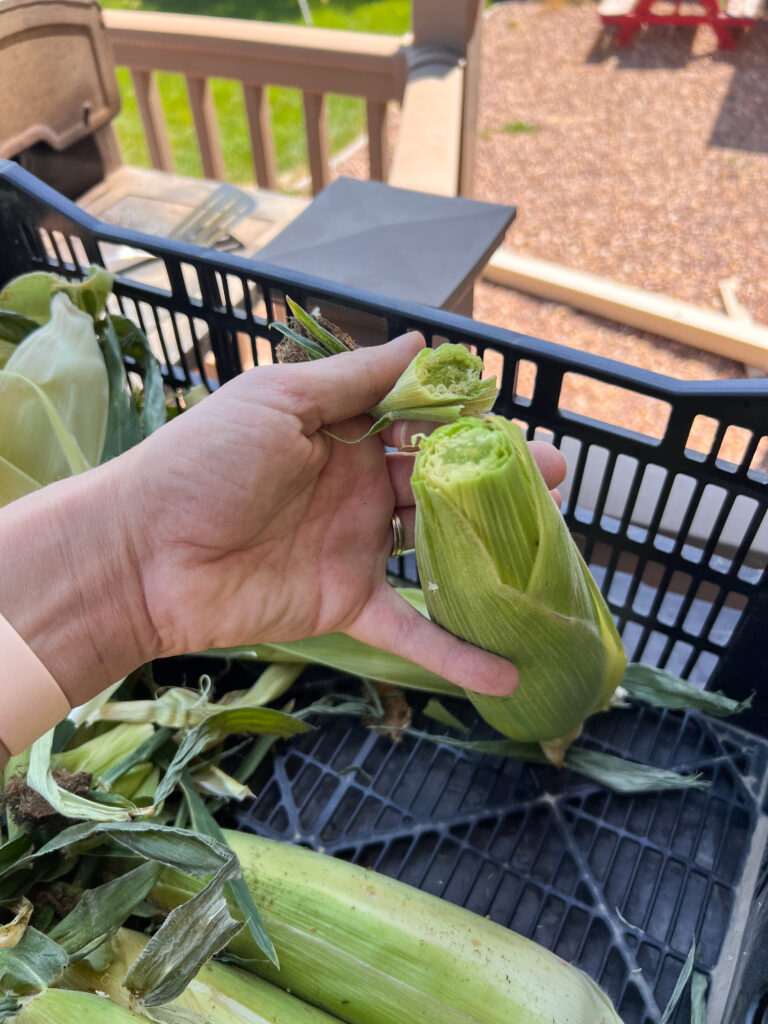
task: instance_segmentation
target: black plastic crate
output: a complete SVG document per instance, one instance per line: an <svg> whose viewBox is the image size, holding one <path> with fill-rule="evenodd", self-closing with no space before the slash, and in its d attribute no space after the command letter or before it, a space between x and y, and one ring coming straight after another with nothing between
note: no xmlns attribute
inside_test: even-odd
<svg viewBox="0 0 768 1024"><path fill-rule="evenodd" d="M561 447L570 463L563 511L611 607L631 658L667 667L699 684L741 698L756 690L753 709L732 724L650 709L611 712L592 721L581 743L679 771L703 769L713 783L709 790L621 798L568 772L464 753L407 738L397 745L348 719L325 718L319 731L281 745L260 774L257 799L235 815L240 826L347 857L441 895L526 934L586 969L610 994L627 1024L655 1024L695 936L701 947L696 967L710 975L710 1024L764 1024L768 1018L768 798L768 381L681 382L424 307L398 302L231 256L141 235L99 223L13 165L0 160L0 285L20 272L46 267L77 277L89 262L104 262L109 246L130 246L152 255L163 286L152 286L125 275L115 287L119 309L145 326L167 363L169 381L185 385L206 381L210 387L269 357L275 338L266 325L284 316L285 292L384 341L414 327L432 344L444 339L466 343L502 369L498 410ZM648 434L599 420L580 416L567 411L571 374L643 396ZM300 700L351 682L314 669L300 689ZM479 737L487 729L464 702L451 705ZM724 438L741 442L738 466L718 457ZM389 567L405 579L416 580L415 561L409 555ZM700 426L712 432L708 452L698 451L689 439ZM685 1002L674 1019L686 1021Z"/></svg>

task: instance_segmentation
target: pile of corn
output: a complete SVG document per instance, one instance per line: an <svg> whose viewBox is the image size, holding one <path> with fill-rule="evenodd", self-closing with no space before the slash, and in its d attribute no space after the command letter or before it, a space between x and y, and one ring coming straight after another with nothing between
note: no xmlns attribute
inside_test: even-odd
<svg viewBox="0 0 768 1024"><path fill-rule="evenodd" d="M528 939L437 898L351 864L270 840L222 831L204 803L204 794L223 799L249 796L247 786L218 767L224 738L247 731L269 741L307 731L306 715L263 707L282 696L299 672L273 665L252 688L218 702L178 687L147 700L97 701L68 733L48 734L5 770L5 831L0 823L0 1019L27 1024L152 1021L158 1024L294 1024L622 1024L609 1000L587 976ZM481 380L482 362L461 345L420 352L391 393L371 411L374 434L396 418L446 422L421 443L412 481L417 507L417 557L424 590L404 593L418 609L458 636L510 660L520 669L520 688L507 699L467 693L405 661L337 635L225 652L229 656L322 664L439 694L465 694L516 755L564 760L586 717L609 706L620 683L646 690L646 699L692 701L716 714L740 709L719 695L691 695L683 682L629 672L616 626L515 424L490 413L496 383ZM112 278L95 269L84 285L71 285L51 275L29 275L0 292L0 504L114 455L166 421L160 376L136 327L105 312ZM296 324L282 332L316 359L350 348L292 303ZM121 361L128 352L147 363L143 391L132 393ZM35 906L41 887L79 897L70 909ZM656 770L651 788L700 783ZM126 921L144 918L152 938L120 928ZM239 966L209 961L212 954L225 954ZM61 818L82 821L62 830Z"/></svg>

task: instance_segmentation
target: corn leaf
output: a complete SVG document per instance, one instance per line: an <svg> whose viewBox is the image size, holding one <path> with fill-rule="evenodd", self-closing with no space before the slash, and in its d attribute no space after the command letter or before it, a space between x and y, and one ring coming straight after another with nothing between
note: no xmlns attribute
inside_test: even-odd
<svg viewBox="0 0 768 1024"><path fill-rule="evenodd" d="M107 373L91 317L77 309L64 294L56 294L51 302L51 320L26 337L7 362L5 370L24 377L38 385L54 405L68 432L75 440L89 466L97 465L103 448L107 420L108 386ZM8 455L9 459L36 478L46 482L52 478L50 472L43 475L32 471L25 462Z"/></svg>
<svg viewBox="0 0 768 1024"><path fill-rule="evenodd" d="M603 785L617 793L628 794L683 789L708 789L711 783L700 776L700 772L693 775L681 775L675 772L635 762L581 747L571 747L565 755L565 767Z"/></svg>
<svg viewBox="0 0 768 1024"><path fill-rule="evenodd" d="M220 703L229 707L240 707L245 706L258 707L270 704L285 693L296 681L302 673L305 666L300 663L292 664L268 664L253 686L247 690L225 695Z"/></svg>
<svg viewBox="0 0 768 1024"><path fill-rule="evenodd" d="M107 301L114 283L114 275L99 266L91 265L85 278L79 281L72 282L61 279L53 286L52 293L64 292L75 305L94 319L100 318L104 313Z"/></svg>
<svg viewBox="0 0 768 1024"><path fill-rule="evenodd" d="M35 321L38 326L46 323L50 317L51 300L56 286L67 283L66 279L58 275L42 271L38 271L22 275L7 283L0 292L0 309L22 315Z"/></svg>
<svg viewBox="0 0 768 1024"><path fill-rule="evenodd" d="M0 508L40 488L41 484L0 455ZM0 396L3 390L0 385Z"/></svg>
<svg viewBox="0 0 768 1024"><path fill-rule="evenodd" d="M40 485L50 483L62 476L84 472L91 467L73 435L69 431L53 403L42 388L33 381L8 369L0 370L0 436L4 450L1 457Z"/></svg>
<svg viewBox="0 0 768 1024"><path fill-rule="evenodd" d="M7 341L0 337L0 370L4 367L8 360L15 350L15 345Z"/></svg>
<svg viewBox="0 0 768 1024"><path fill-rule="evenodd" d="M91 714L110 700L114 694L125 681L125 677L113 684L84 704L72 709L67 719L71 721L78 727L87 722Z"/></svg>
<svg viewBox="0 0 768 1024"><path fill-rule="evenodd" d="M284 643L236 647L202 652L201 656L238 660L320 664L348 674L393 684L402 687L467 699L465 690L399 656L368 645L340 632ZM397 592L423 615L428 618L424 597L421 590L414 588L395 588Z"/></svg>
<svg viewBox="0 0 768 1024"><path fill-rule="evenodd" d="M425 348L417 354L384 399L368 413L376 419L389 416L398 419L428 419L448 423L460 417L489 412L497 396L496 378L480 379L484 369L482 360L462 345L448 343L435 348ZM421 410L421 415L415 415L417 410Z"/></svg>
<svg viewBox="0 0 768 1024"><path fill-rule="evenodd" d="M63 752L67 745L72 739L77 730L77 725L68 717L57 724L54 728L54 734L52 742L52 754L55 755Z"/></svg>
<svg viewBox="0 0 768 1024"><path fill-rule="evenodd" d="M11 949L0 949L0 990L5 997L26 996L41 992L59 980L68 963L68 956L62 947L37 929L29 927L20 942Z"/></svg>
<svg viewBox="0 0 768 1024"><path fill-rule="evenodd" d="M15 999L11 997L0 997L0 1024L4 1024L16 1017L21 1010L21 1004Z"/></svg>
<svg viewBox="0 0 768 1024"><path fill-rule="evenodd" d="M721 692L702 690L662 669L642 664L632 663L627 666L620 684L631 698L658 708L691 710L697 709L715 717L725 717L742 712L752 706L752 695L742 701L733 700Z"/></svg>
<svg viewBox="0 0 768 1024"><path fill-rule="evenodd" d="M57 785L51 771L51 750L53 735L52 729L32 745L30 749L29 767L27 773L27 785L42 796L54 810L66 817L82 818L91 821L103 822L125 820L130 817L131 811L122 807L109 807L76 794L68 792Z"/></svg>
<svg viewBox="0 0 768 1024"><path fill-rule="evenodd" d="M162 375L160 365L153 352L143 331L128 318L112 314L108 319L112 327L122 355L134 361L141 373L143 383L142 406L140 417L142 436L147 436L166 422L167 416Z"/></svg>
<svg viewBox="0 0 768 1024"><path fill-rule="evenodd" d="M85 822L68 827L35 851L15 858L12 864L0 865L0 877L56 852L60 852L83 843L110 839L126 849L147 860L153 860L197 877L213 876L234 856L229 848L206 836L168 826L139 821L105 823Z"/></svg>
<svg viewBox="0 0 768 1024"><path fill-rule="evenodd" d="M270 708L244 706L218 710L204 721L199 727L206 737L206 741L219 740L236 733L255 733L270 734L285 738L309 731L313 728L295 716Z"/></svg>
<svg viewBox="0 0 768 1024"><path fill-rule="evenodd" d="M261 694L256 687L247 692L256 694L256 701L252 701L242 694L230 702L226 697L219 703L208 702L206 693L198 694L191 690L172 686L157 699L133 701L112 701L95 710L89 717L89 722L104 721L140 723L189 730L208 722L210 734L223 736L233 732L275 732L285 738L304 728L296 730L295 719L281 712L260 706L264 691L272 691L277 678L281 686L294 674L283 667L270 676Z"/></svg>
<svg viewBox="0 0 768 1024"><path fill-rule="evenodd" d="M438 700L435 698L430 698L422 712L426 716L461 733L466 733L470 730Z"/></svg>
<svg viewBox="0 0 768 1024"><path fill-rule="evenodd" d="M111 318L107 318L100 327L100 337L104 361L109 381L109 398L106 436L100 461L105 462L139 443L143 439L138 409L129 388L119 341Z"/></svg>
<svg viewBox="0 0 768 1024"><path fill-rule="evenodd" d="M630 794L692 788L705 790L711 784L698 775L686 776L667 770L627 760L581 747L572 747L565 753L564 766L618 793ZM545 764L551 763L539 744L522 742L509 739L470 741L456 739L450 736L432 734L407 728L405 734L455 748L493 756L510 757L532 763Z"/></svg>
<svg viewBox="0 0 768 1024"><path fill-rule="evenodd" d="M315 360L325 358L331 355L325 349L315 342L306 338L288 326L277 322L274 322L269 325L270 329L274 329L288 339L293 341L306 351L310 360Z"/></svg>
<svg viewBox="0 0 768 1024"><path fill-rule="evenodd" d="M277 737L271 736L260 736L254 743L248 755L243 758L235 773L235 779L241 782L246 782L254 773L268 755L274 745L277 741Z"/></svg>
<svg viewBox="0 0 768 1024"><path fill-rule="evenodd" d="M88 268L87 276L80 281L71 281L59 275L42 271L27 273L12 280L0 292L0 310L17 314L33 320L37 326L47 323L51 316L52 301L57 294L63 293L74 307L94 319L102 316L114 282L114 276L101 267L93 265Z"/></svg>
<svg viewBox="0 0 768 1024"><path fill-rule="evenodd" d="M167 728L157 728L152 734L121 760L114 764L99 776L99 780L102 786L108 789L131 769L149 758L172 737L172 730Z"/></svg>
<svg viewBox="0 0 768 1024"><path fill-rule="evenodd" d="M192 778L196 789L200 792L227 800L232 799L240 801L255 796L250 788L226 773L215 765L210 765L200 770L195 770Z"/></svg>
<svg viewBox="0 0 768 1024"><path fill-rule="evenodd" d="M32 845L32 840L28 834L21 832L0 847L0 876L11 868L25 855Z"/></svg>
<svg viewBox="0 0 768 1024"><path fill-rule="evenodd" d="M696 942L694 941L689 951L688 955L679 975L671 996L662 1016L658 1024L669 1024L682 996L684 991L693 971L696 948Z"/></svg>
<svg viewBox="0 0 768 1024"><path fill-rule="evenodd" d="M88 724L100 721L131 722L135 724L152 725L177 729L191 729L198 725L218 709L207 700L207 692L198 692L180 687L169 687L159 698L131 701L111 701L94 710L88 717Z"/></svg>
<svg viewBox="0 0 768 1024"><path fill-rule="evenodd" d="M324 348L331 354L337 354L349 351L348 347L319 323L295 301L286 295L286 301L294 317L309 334Z"/></svg>
<svg viewBox="0 0 768 1024"><path fill-rule="evenodd" d="M694 970L691 981L691 1024L707 1024L707 1011L706 994L708 986L708 979L706 975Z"/></svg>
<svg viewBox="0 0 768 1024"><path fill-rule="evenodd" d="M225 884L241 876L239 861L230 849L230 857L203 890L172 911L133 964L125 979L124 986L146 1006L160 1005L171 1001L181 994L206 961L242 930L243 924L231 916L224 893ZM190 936L195 936L195 941L190 944Z"/></svg>
<svg viewBox="0 0 768 1024"><path fill-rule="evenodd" d="M16 345L23 341L26 337L40 326L37 321L20 313L0 309L0 368L15 349Z"/></svg>
<svg viewBox="0 0 768 1024"><path fill-rule="evenodd" d="M462 414L463 407L460 403L451 405L427 405L404 408L388 412L378 417L368 431L355 438L344 438L329 431L324 431L332 438L342 443L349 444L355 444L379 433L397 420L417 420L441 423L450 422L459 418Z"/></svg>
<svg viewBox="0 0 768 1024"><path fill-rule="evenodd" d="M86 890L75 908L48 933L49 937L60 945L66 952L71 962L86 958L100 945L117 932L137 905L148 895L158 878L160 871L159 863L149 861L112 881L92 889Z"/></svg>
<svg viewBox="0 0 768 1024"><path fill-rule="evenodd" d="M210 745L232 734L243 732L268 733L285 738L311 730L311 726L297 718L272 709L239 707L216 712L195 728L186 733L155 794L154 803L158 804L169 796L178 783L182 773L194 758Z"/></svg>
<svg viewBox="0 0 768 1024"><path fill-rule="evenodd" d="M141 724L120 724L104 734L82 743L68 750L52 755L50 760L52 768L62 768L72 773L82 771L88 772L98 779L123 759L135 752L138 747L155 735L151 725Z"/></svg>
<svg viewBox="0 0 768 1024"><path fill-rule="evenodd" d="M253 939L257 946L275 966L279 966L275 949L267 933L257 907L244 879L240 877L227 882L225 892L233 899L244 918ZM191 822L195 830L201 834L208 835L222 843L226 843L225 835L205 806L203 801L194 789L189 777L186 773L182 776L180 784L190 813Z"/></svg>
<svg viewBox="0 0 768 1024"><path fill-rule="evenodd" d="M7 949L15 947L20 941L25 933L34 909L33 905L25 896L13 902L7 909L14 914L13 920L0 927L0 949Z"/></svg>

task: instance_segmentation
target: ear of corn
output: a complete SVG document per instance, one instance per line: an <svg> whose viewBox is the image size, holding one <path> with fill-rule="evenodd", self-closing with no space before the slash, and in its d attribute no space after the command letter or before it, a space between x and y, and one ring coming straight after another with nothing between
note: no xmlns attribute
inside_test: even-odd
<svg viewBox="0 0 768 1024"><path fill-rule="evenodd" d="M114 282L114 276L101 267L90 266L86 277L81 281L73 282L56 274L45 272L33 272L16 277L0 291L0 310L16 314L34 320L41 325L47 323L51 315L52 300L55 295L63 293L79 309L85 312L92 318L100 317L105 311L107 300Z"/></svg>
<svg viewBox="0 0 768 1024"><path fill-rule="evenodd" d="M307 1024L339 1024L338 1020L321 1010L302 1001L260 977L231 966L212 961L204 966L182 994L168 1006L198 1014L208 1024ZM69 988L88 991L104 991L115 1003L125 1006L129 1005L130 995L122 985L130 966L146 945L146 937L127 929L122 929L113 940L114 958L106 971L95 970L84 962L74 965L66 972L62 984Z"/></svg>
<svg viewBox="0 0 768 1024"><path fill-rule="evenodd" d="M367 412L377 421L364 437L377 433L395 420L420 420L444 423L451 422L462 416L475 415L491 410L497 395L496 377L481 380L484 369L483 361L461 344L446 343L435 348L426 348L417 354L384 399ZM285 339L278 348L278 361L291 362L320 359L345 352L356 347L351 338L326 321L335 333L330 332L318 319L287 298L296 325L301 332L286 324L273 323L269 326L279 331ZM350 443L362 439L335 438Z"/></svg>
<svg viewBox="0 0 768 1024"><path fill-rule="evenodd" d="M279 972L259 958L244 931L231 942L230 950L253 963L254 971L350 1024L588 1024L621 1024L608 999L588 977L533 942L462 908L360 867L301 848L249 835L227 832L227 840L236 853L279 956ZM159 903L171 906L186 899L199 883L174 871L166 872L153 893Z"/></svg>
<svg viewBox="0 0 768 1024"><path fill-rule="evenodd" d="M47 989L22 1007L20 1014L12 1018L15 1024L149 1024L149 1018L132 1012L128 1009L120 1006L103 996L87 992Z"/></svg>
<svg viewBox="0 0 768 1024"><path fill-rule="evenodd" d="M0 497L12 499L69 474L89 468L98 462L104 442L107 420L108 388L107 373L90 316L76 308L65 294L56 294L51 303L51 319L17 345L0 374Z"/></svg>
<svg viewBox="0 0 768 1024"><path fill-rule="evenodd" d="M52 769L64 769L70 772L89 772L97 779L105 772L119 762L152 736L154 731L150 724L120 724L104 735L97 736L69 749L52 755L51 760Z"/></svg>
<svg viewBox="0 0 768 1024"><path fill-rule="evenodd" d="M411 481L417 505L416 554L429 616L456 635L512 661L520 671L519 689L507 699L467 693L484 718L502 733L518 741L566 741L576 733L587 716L607 705L624 671L626 657L609 612L537 468L519 427L499 417L463 419L440 428L423 440Z"/></svg>
<svg viewBox="0 0 768 1024"><path fill-rule="evenodd" d="M480 379L484 366L482 360L468 351L464 345L447 343L435 348L426 348L417 354L400 377L394 387L379 404L370 410L370 415L376 418L404 418L448 422L456 418L489 411L495 402L497 391L495 376L485 380Z"/></svg>

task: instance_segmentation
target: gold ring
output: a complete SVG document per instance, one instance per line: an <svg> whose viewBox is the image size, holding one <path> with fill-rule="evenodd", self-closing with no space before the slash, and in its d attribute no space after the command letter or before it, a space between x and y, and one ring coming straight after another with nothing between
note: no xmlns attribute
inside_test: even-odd
<svg viewBox="0 0 768 1024"><path fill-rule="evenodd" d="M393 543L389 558L398 558L402 556L406 550L405 541L405 532L403 523L398 513L394 511L391 518L391 523L393 535Z"/></svg>

